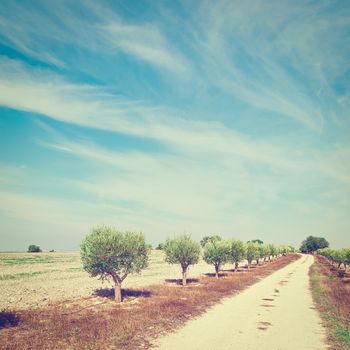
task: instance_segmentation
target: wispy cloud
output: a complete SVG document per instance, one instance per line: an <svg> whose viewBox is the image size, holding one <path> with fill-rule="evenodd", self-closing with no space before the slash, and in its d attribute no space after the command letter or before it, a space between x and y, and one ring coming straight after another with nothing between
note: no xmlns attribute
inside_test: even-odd
<svg viewBox="0 0 350 350"><path fill-rule="evenodd" d="M123 200L133 202L149 208L154 212L162 212L173 215L194 220L198 220L203 215L208 218L215 217L225 218L230 217L232 209L247 202L256 209L265 202L279 202L284 196L285 192L288 187L294 188L299 194L305 184L305 176L319 176L318 185L313 181L306 186L316 186L319 196L323 196L322 184L330 178L334 181L349 183L349 177L343 172L336 152L336 157L329 155L330 163L321 162L320 153L312 158L310 153L308 159L291 160L279 162L278 157L288 156L282 151L277 152L264 145L260 144L260 150L250 145L250 153L238 153L234 155L215 151L210 154L207 150L203 151L202 158L199 153L193 154L179 155L159 154L151 155L138 152L123 152L111 151L90 143L76 143L58 139L58 143L47 143L42 145L93 162L95 169L108 165L110 175L100 175L89 180L73 181L73 186L89 193L116 200ZM259 159L259 153L262 149L265 154L265 159ZM252 167L257 169L257 174L251 171ZM116 178L115 173L120 174ZM291 197L291 203L295 202Z"/></svg>
<svg viewBox="0 0 350 350"><path fill-rule="evenodd" d="M66 66L65 57L56 52L55 45L68 45L112 57L120 51L161 71L174 73L173 79L182 78L196 86L217 86L224 93L240 100L257 110L264 110L295 121L316 132L322 132L328 120L342 123L350 103L348 93L334 91L334 85L347 72L349 51L348 38L349 8L341 6L330 7L325 4L268 3L257 0L248 5L235 2L217 1L214 6L211 2L203 2L197 11L188 5L187 14L190 20L186 22L178 20L184 27L182 47L166 36L164 19L151 19L137 23L125 20L117 10L106 3L83 2L76 8L58 3L54 5L55 13L43 2L21 6L15 3L4 3L0 25L2 34L0 40L22 52L39 60L62 67ZM22 21L15 21L16 13L22 13ZM274 11L280 15L271 16Z"/></svg>
<svg viewBox="0 0 350 350"><path fill-rule="evenodd" d="M195 121L176 118L176 111L161 106L151 107L143 106L136 102L111 97L101 98L101 90L94 86L70 84L56 76L44 71L30 70L17 62L3 59L0 63L3 73L0 79L0 104L13 108L39 113L53 119L86 127L119 132L154 139L169 145L182 152L196 156L211 157L220 154L228 159L232 157L240 157L251 162L255 162L285 169L314 169L320 170L348 182L347 172L343 170L343 160L349 156L347 147L336 150L332 148L325 152L307 151L303 149L304 153L301 157L301 149L292 144L276 144L252 139L217 122L209 121ZM342 159L339 163L338 157Z"/></svg>
<svg viewBox="0 0 350 350"><path fill-rule="evenodd" d="M0 26L1 32L0 41L31 57L43 62L51 64L61 68L67 68L67 64L55 51L55 45L65 45L69 44L89 51L102 53L113 56L117 54L119 50L151 65L157 69L179 74L188 74L191 70L189 61L164 37L158 28L151 23L137 24L130 24L124 23L119 14L114 12L106 3L81 2L79 6L81 11L87 14L86 18L81 16L80 12L75 12L72 7L57 3L48 5L45 1L32 4L3 3L0 7L2 15L0 15ZM21 21L16 21L17 13L21 13ZM51 11L51 6L55 11Z"/></svg>
<svg viewBox="0 0 350 350"><path fill-rule="evenodd" d="M315 131L323 131L325 120L334 114L333 109L337 108L337 113L344 115L345 109L334 101L333 79L346 71L349 52L342 44L348 40L349 11L340 9L334 14L321 6L276 3L257 1L248 4L220 1L214 6L209 2L203 2L192 32L196 33L198 51L203 59L200 63L211 83L221 88L225 92L259 109L266 110L292 119ZM331 33L335 26L337 34L335 41ZM279 16L271 16L275 11Z"/></svg>
<svg viewBox="0 0 350 350"><path fill-rule="evenodd" d="M183 74L190 72L190 64L181 54L172 49L170 44L167 44L165 39L157 28L151 25L142 25L136 26L113 23L103 27L103 28L107 35L105 40L108 40L118 48L127 53L158 68L164 68L174 73Z"/></svg>

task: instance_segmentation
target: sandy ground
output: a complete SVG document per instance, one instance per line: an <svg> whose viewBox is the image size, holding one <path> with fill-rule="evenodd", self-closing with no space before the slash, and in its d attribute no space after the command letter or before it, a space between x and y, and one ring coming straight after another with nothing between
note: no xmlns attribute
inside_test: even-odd
<svg viewBox="0 0 350 350"><path fill-rule="evenodd" d="M54 302L90 296L99 288L112 288L112 284L107 282L103 283L96 278L92 278L83 270L78 252L57 252L36 254L22 253L0 253L0 309L24 309L41 307ZM140 275L129 275L123 283L123 288L133 288L162 283L167 279L179 279L182 271L178 265L170 265L164 262L163 251L152 251L149 263L149 267L142 271ZM188 277L193 278L204 273L213 273L213 268L202 261L197 265L190 267ZM17 259L11 266L9 259ZM232 268L231 264L223 268ZM39 261L31 261L35 258ZM5 279L10 277L14 279Z"/></svg>
<svg viewBox="0 0 350 350"><path fill-rule="evenodd" d="M176 332L158 339L157 348L163 350L189 349L194 350L226 350L231 349L248 350L252 349L266 350L317 350L326 349L324 329L321 324L321 319L314 308L309 286L308 272L313 260L313 256L303 256L301 259L272 274L238 295L227 299L211 309L204 315L196 319L188 321L185 326Z"/></svg>

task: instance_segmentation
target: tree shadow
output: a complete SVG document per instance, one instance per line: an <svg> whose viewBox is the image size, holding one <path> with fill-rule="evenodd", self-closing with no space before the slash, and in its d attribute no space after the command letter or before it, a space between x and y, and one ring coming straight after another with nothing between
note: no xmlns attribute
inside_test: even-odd
<svg viewBox="0 0 350 350"><path fill-rule="evenodd" d="M230 269L223 269L220 271L227 272L232 272L234 273L238 272L242 272L247 271L247 267L239 267L236 272L234 268Z"/></svg>
<svg viewBox="0 0 350 350"><path fill-rule="evenodd" d="M151 291L145 290L126 289L122 289L121 293L122 295L122 299L128 298L134 298L143 297L147 298L151 296L152 295ZM115 292L113 288L101 288L95 290L94 293L95 296L103 297L105 298L114 299L115 295Z"/></svg>
<svg viewBox="0 0 350 350"><path fill-rule="evenodd" d="M165 282L168 283L173 284L182 285L182 279L165 279ZM196 283L200 282L199 281L199 279L195 278L187 278L187 284Z"/></svg>
<svg viewBox="0 0 350 350"><path fill-rule="evenodd" d="M16 313L12 312L4 311L0 311L0 329L5 328L14 327L18 325L20 320L18 315Z"/></svg>
<svg viewBox="0 0 350 350"><path fill-rule="evenodd" d="M216 274L214 273L205 273L204 275L208 277L216 277ZM228 275L225 273L219 273L218 276L220 277L224 277Z"/></svg>

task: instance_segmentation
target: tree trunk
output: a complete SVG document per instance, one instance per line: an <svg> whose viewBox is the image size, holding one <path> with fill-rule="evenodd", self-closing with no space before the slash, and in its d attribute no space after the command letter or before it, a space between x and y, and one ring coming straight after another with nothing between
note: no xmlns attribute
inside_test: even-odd
<svg viewBox="0 0 350 350"><path fill-rule="evenodd" d="M217 265L215 265L215 272L216 278L219 278L218 272L219 274L219 266Z"/></svg>
<svg viewBox="0 0 350 350"><path fill-rule="evenodd" d="M257 265L256 263L257 267L259 264L259 259L256 259L256 260Z"/></svg>
<svg viewBox="0 0 350 350"><path fill-rule="evenodd" d="M122 302L121 287L121 282L116 281L115 284L115 302L119 303Z"/></svg>
<svg viewBox="0 0 350 350"><path fill-rule="evenodd" d="M235 262L235 267L234 271L237 272L239 263L237 262Z"/></svg>
<svg viewBox="0 0 350 350"><path fill-rule="evenodd" d="M187 272L187 268L183 268L182 271L182 285L185 286L186 286L187 282L187 275L186 277Z"/></svg>

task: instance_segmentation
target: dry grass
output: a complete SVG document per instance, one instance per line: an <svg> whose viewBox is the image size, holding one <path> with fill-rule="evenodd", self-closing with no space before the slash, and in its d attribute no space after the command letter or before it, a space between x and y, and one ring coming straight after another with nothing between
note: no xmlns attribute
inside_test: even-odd
<svg viewBox="0 0 350 350"><path fill-rule="evenodd" d="M17 321L13 324L6 324L6 320L0 328L0 349L132 349L145 349L151 347L151 341L162 333L178 328L187 320L202 313L223 298L238 292L253 284L262 278L298 259L299 255L289 255L271 263L250 270L236 273L226 271L219 280L209 276L205 276L192 280L185 289L173 280L161 285L154 285L143 289L133 290L124 290L124 302L117 306L113 300L113 293L109 290L102 290L96 291L96 296L73 302L62 303L41 309L16 312L6 312L12 319Z"/></svg>
<svg viewBox="0 0 350 350"><path fill-rule="evenodd" d="M337 269L333 267L327 259L321 256L316 256L316 263L312 266L310 271L312 292L318 308L327 327L328 339L332 349L337 350L350 350L350 277L339 278Z"/></svg>

